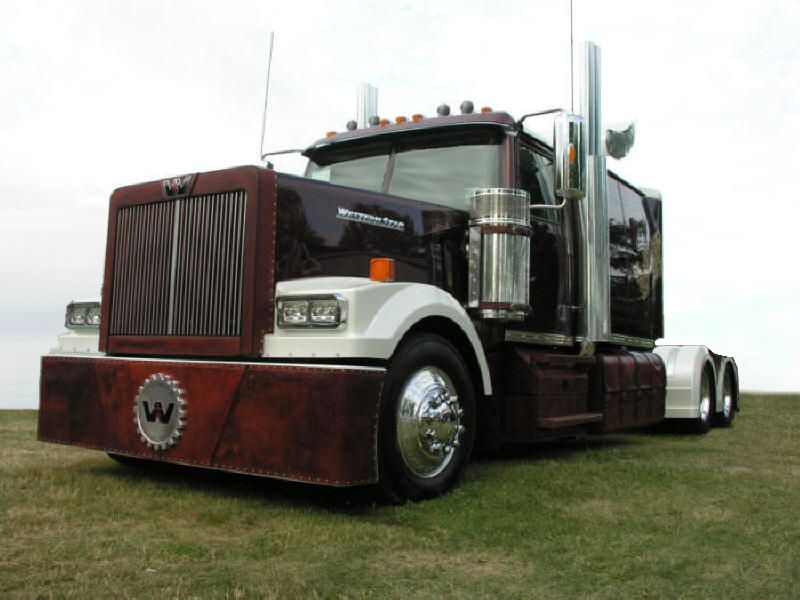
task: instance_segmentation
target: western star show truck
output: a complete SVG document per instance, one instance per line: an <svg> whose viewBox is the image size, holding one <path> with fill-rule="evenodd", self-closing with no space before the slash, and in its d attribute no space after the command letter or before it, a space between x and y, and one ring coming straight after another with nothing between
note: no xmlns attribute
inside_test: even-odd
<svg viewBox="0 0 800 600"><path fill-rule="evenodd" d="M714 424L729 426L738 408L738 373L735 361L701 346L656 346L663 334L662 201L658 192L635 186L606 169L607 156L622 156L631 142L629 133L604 129L601 123L599 49L587 42L580 68L580 113L544 111L519 118L465 101L458 116L443 104L434 116L399 117L392 123L371 115L306 147L306 176L292 176L254 165L185 175L118 188L110 200L101 302L70 302L58 346L42 359L38 439L98 449L120 460L162 461L335 486L373 485L395 500L429 498L454 487L474 450L490 451L507 442L526 443L651 426L668 419L702 433ZM524 122L533 116L554 120L552 141L529 133Z"/></svg>

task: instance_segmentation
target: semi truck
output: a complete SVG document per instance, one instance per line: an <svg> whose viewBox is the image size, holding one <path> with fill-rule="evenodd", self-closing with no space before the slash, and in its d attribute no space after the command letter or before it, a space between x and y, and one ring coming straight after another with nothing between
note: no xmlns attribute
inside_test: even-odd
<svg viewBox="0 0 800 600"><path fill-rule="evenodd" d="M69 303L58 347L42 358L38 439L98 449L121 461L168 462L332 486L374 486L392 500L417 500L442 494L456 485L474 451L494 451L503 443L528 443L647 427L667 420L704 434L712 425L729 426L738 410L739 381L736 361L701 346L655 345L664 336L662 200L658 192L633 185L606 168L606 159L630 142L601 126L599 48L587 42L581 66L580 112L540 111L516 119L505 112L463 104L458 115L442 104L435 115L349 123L346 132L331 132L302 151L308 161L304 176L279 173L269 164L182 175L118 188L110 199L101 301ZM553 120L553 139L533 134L525 124L533 116Z"/></svg>

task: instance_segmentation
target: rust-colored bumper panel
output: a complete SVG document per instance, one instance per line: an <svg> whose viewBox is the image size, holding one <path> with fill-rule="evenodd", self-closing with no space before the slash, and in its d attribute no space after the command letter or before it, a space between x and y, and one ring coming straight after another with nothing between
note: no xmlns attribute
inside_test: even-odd
<svg viewBox="0 0 800 600"><path fill-rule="evenodd" d="M70 444L140 457L309 482L340 486L365 484L377 481L377 426L381 389L385 373L381 370L226 362L157 361L132 359L48 356L42 358L38 439L44 441ZM152 450L140 438L134 418L134 403L140 386L154 373L162 373L178 383L184 394L186 413L184 430L177 444L166 450Z"/></svg>

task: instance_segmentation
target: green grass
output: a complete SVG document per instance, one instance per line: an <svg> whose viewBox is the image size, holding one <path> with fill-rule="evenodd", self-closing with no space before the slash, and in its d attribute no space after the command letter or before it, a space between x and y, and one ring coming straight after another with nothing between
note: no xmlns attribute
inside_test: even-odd
<svg viewBox="0 0 800 600"><path fill-rule="evenodd" d="M460 488L442 499L401 506L373 506L365 494L174 467L152 472L118 465L102 453L36 442L34 411L0 411L0 597L150 598L371 597L626 598L800 598L800 395L746 395L732 430L713 429L708 435L625 434L519 450L500 458L472 463Z"/></svg>

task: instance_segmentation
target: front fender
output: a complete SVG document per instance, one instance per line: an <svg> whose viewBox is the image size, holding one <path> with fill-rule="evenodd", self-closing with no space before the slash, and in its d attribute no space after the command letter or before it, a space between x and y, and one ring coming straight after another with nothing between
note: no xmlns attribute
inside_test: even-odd
<svg viewBox="0 0 800 600"><path fill-rule="evenodd" d="M485 354L472 322L464 309L450 294L432 285L405 282L381 283L358 277L323 277L280 282L276 287L276 297L316 295L338 293L346 298L348 305L348 316L345 324L334 330L310 328L296 329L283 329L275 326L274 333L265 335L263 341L263 356L270 358L366 358L386 360L392 356L400 340L416 323L428 317L445 317L459 327L470 341L478 361L485 393L491 394L491 380Z"/></svg>

